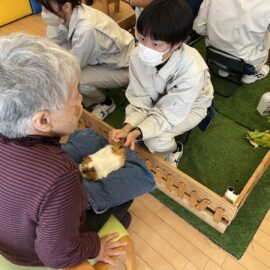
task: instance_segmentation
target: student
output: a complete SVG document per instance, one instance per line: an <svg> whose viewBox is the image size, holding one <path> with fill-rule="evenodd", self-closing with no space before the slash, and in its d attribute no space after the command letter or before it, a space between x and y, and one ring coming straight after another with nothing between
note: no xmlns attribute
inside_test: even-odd
<svg viewBox="0 0 270 270"><path fill-rule="evenodd" d="M137 140L142 140L151 152L159 152L176 167L182 154L182 145L175 142L175 137L197 126L206 115L213 98L213 90L207 66L198 52L194 49L183 43L191 31L193 19L191 8L182 0L155 0L144 9L137 22L138 38L139 46L134 51L130 63L130 82L126 92L126 96L130 104L126 107L126 115L123 128L111 130L110 140L118 142L122 137L126 139L125 145L133 149Z"/></svg>
<svg viewBox="0 0 270 270"><path fill-rule="evenodd" d="M267 62L269 47L270 49L270 4L269 0L264 1L260 0L249 1L241 0L230 0L226 1L218 0L204 0L202 4L198 15L194 23L193 29L199 34L206 36L206 46L211 46L237 57L241 58L248 64L253 65L254 75L243 75L242 82L249 84L266 77L269 72L269 66L265 64ZM229 73L220 70L219 74L224 77L228 76Z"/></svg>
<svg viewBox="0 0 270 270"><path fill-rule="evenodd" d="M105 14L97 10L83 4L78 0L40 0L42 7L42 18L48 23L47 36L56 43L70 50L79 60L82 71L80 82L80 91L84 98L83 102L86 107L96 104L93 108L93 114L100 119L103 119L116 108L113 99L106 97L102 90L109 89L126 87L128 83L128 67L130 54L134 46L134 39L130 33L120 27L115 21Z"/></svg>
<svg viewBox="0 0 270 270"><path fill-rule="evenodd" d="M143 9L144 8L154 0L129 0L130 4L135 7L136 16L137 20L138 18L141 13ZM200 6L202 2L202 0L186 0L190 6L192 10L195 19L196 15L197 16Z"/></svg>
<svg viewBox="0 0 270 270"><path fill-rule="evenodd" d="M89 128L74 132L82 112L82 98L78 90L80 68L76 58L62 48L45 39L24 34L0 36L0 197L0 254L15 264L29 266L46 266L57 269L76 265L87 259L92 258L112 264L111 256L119 254L114 248L126 244L122 242L111 243L116 233L99 238L97 232L112 214L127 228L130 222L130 216L127 211L134 197L153 189L155 180L137 156L128 151L126 166L102 181L88 182L86 186L93 194L84 192L80 171L75 161L80 162L86 153L97 150L98 145L104 144L104 140ZM61 148L58 137L71 134L69 142ZM114 185L117 190L109 188Z"/></svg>
<svg viewBox="0 0 270 270"><path fill-rule="evenodd" d="M138 18L145 7L150 4L153 0L129 0L130 4L135 7L136 22L138 19ZM190 6L192 10L194 18L197 16L202 0L185 0ZM194 31L192 31L187 38L188 39L184 42L191 46L201 39L201 35L199 35ZM137 37L137 31L135 31L136 39Z"/></svg>

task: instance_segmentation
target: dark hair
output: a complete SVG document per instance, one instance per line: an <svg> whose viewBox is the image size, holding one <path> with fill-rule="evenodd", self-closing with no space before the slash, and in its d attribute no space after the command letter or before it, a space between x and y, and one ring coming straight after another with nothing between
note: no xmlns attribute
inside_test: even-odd
<svg viewBox="0 0 270 270"><path fill-rule="evenodd" d="M144 36L150 36L152 39L164 41L172 45L185 41L190 33L192 29L193 21L194 19L192 11L190 7L185 0L153 0L142 12L138 19L137 24L137 31Z"/></svg>
<svg viewBox="0 0 270 270"><path fill-rule="evenodd" d="M60 6L64 5L67 2L71 3L72 7L73 10L76 6L82 5L81 4L81 0L38 0L38 2L42 5L48 10L54 13L55 13L51 6L51 2L55 2L56 3Z"/></svg>

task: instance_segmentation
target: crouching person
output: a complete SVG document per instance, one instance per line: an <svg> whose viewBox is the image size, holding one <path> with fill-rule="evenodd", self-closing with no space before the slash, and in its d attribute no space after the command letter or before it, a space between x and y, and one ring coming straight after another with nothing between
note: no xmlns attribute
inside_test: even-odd
<svg viewBox="0 0 270 270"><path fill-rule="evenodd" d="M82 183L81 175L78 166L62 148L59 142L60 136L71 134L76 128L82 112L81 102L82 98L78 90L80 75L80 67L75 57L49 40L24 34L17 34L0 37L0 187L0 254L15 264L29 266L45 265L54 268L70 267L78 264L87 259L92 258L112 264L111 256L119 254L114 248L126 244L122 242L117 242L112 245L111 240L117 236L113 234L99 238L97 232L113 213L127 228L129 221L127 211L132 202L134 192L127 197L113 201L105 210L97 214L88 202L91 195L86 195ZM148 190L154 187L152 176L141 164L137 169L143 171L149 183ZM100 185L99 181L95 181L96 186ZM123 185L120 189L129 187Z"/></svg>
<svg viewBox="0 0 270 270"><path fill-rule="evenodd" d="M114 129L110 134L110 140L117 142L122 138L126 139L125 146L134 149L136 141L143 141L150 151L159 153L174 166L178 166L179 161L183 152L183 144L175 142L175 137L197 126L207 115L207 110L211 105L213 97L213 90L208 69L203 59L197 51L184 43L192 29L193 16L190 8L184 0L154 0L142 12L137 22L138 40L139 44L132 54L129 68L130 81L125 94L130 104L126 108L125 126L120 129Z"/></svg>

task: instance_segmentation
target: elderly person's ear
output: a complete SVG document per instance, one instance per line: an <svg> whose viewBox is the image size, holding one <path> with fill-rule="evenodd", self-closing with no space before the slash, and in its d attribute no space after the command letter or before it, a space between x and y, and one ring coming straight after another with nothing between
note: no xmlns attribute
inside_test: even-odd
<svg viewBox="0 0 270 270"><path fill-rule="evenodd" d="M50 116L50 115L49 111L43 110L45 111L40 111L34 114L34 115L32 118L32 126L35 130L40 132L47 133L51 131L52 129L51 121Z"/></svg>

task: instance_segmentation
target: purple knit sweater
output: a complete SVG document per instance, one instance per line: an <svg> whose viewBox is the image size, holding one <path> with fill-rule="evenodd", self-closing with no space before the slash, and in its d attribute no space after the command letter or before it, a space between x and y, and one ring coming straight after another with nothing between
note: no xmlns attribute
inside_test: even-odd
<svg viewBox="0 0 270 270"><path fill-rule="evenodd" d="M96 257L100 248L100 240L95 232L84 232L84 226L86 202L86 197L82 186L80 173L77 166L61 148L58 142L58 138L53 138L38 136L31 136L18 140L10 140L0 134L0 253L9 260L16 264L33 266L44 265L54 268L61 268L75 265L88 258Z"/></svg>

